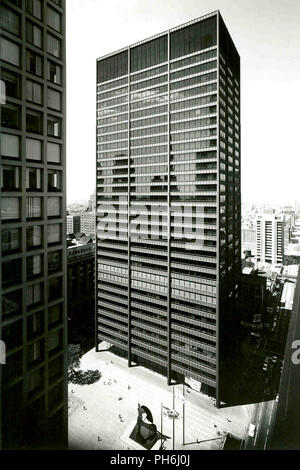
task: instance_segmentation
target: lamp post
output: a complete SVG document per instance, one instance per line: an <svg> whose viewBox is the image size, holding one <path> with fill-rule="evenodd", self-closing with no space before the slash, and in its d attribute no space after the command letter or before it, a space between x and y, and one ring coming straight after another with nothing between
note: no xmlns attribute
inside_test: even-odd
<svg viewBox="0 0 300 470"><path fill-rule="evenodd" d="M183 409L183 445L185 445L185 387L183 383L183 403L182 401Z"/></svg>
<svg viewBox="0 0 300 470"><path fill-rule="evenodd" d="M173 451L175 448L175 418L173 418ZM175 384L173 387L173 410L175 410Z"/></svg>

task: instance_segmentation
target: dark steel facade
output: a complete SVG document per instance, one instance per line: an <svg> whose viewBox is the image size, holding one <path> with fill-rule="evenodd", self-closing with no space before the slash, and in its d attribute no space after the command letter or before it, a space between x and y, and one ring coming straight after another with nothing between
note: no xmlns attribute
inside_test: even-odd
<svg viewBox="0 0 300 470"><path fill-rule="evenodd" d="M216 397L217 407L221 404L223 375L228 359L234 354L238 320L235 304L239 294L240 260L240 65L239 56L221 17L217 11L97 60L97 324L97 343L104 339L128 357L128 365L143 364L164 374L169 384L191 378L201 382L202 390Z"/></svg>
<svg viewBox="0 0 300 470"><path fill-rule="evenodd" d="M67 445L66 319L66 259L65 222L66 218L65 173L65 0L1 0L1 63L1 81L3 93L1 111L1 244L1 260L0 339L6 344L6 364L0 367L0 449L61 448Z"/></svg>

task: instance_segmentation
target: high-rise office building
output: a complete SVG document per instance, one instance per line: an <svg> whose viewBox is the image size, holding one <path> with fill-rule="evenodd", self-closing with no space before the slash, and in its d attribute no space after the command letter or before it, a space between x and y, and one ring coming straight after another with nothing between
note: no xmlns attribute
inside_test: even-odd
<svg viewBox="0 0 300 470"><path fill-rule="evenodd" d="M225 390L228 364L237 353L238 316L234 305L239 291L241 246L240 219L240 58L219 12L217 11L101 58L97 62L97 266L98 343L103 339L128 358L128 365L142 364L165 375L169 384L190 379L197 380L202 391L216 397L216 406L227 400Z"/></svg>
<svg viewBox="0 0 300 470"><path fill-rule="evenodd" d="M67 215L67 234L79 233L81 229L81 216L79 215Z"/></svg>
<svg viewBox="0 0 300 470"><path fill-rule="evenodd" d="M284 254L286 253L290 239L291 222L290 217L283 214L271 215L265 214L256 218L256 249L257 261L264 263L277 264L282 264L284 259Z"/></svg>
<svg viewBox="0 0 300 470"><path fill-rule="evenodd" d="M31 448L62 448L66 442L67 417L66 360L66 255L65 226L66 221L65 176L65 4L64 0L1 0L0 10L2 103L1 110L1 261L0 338L6 349L6 364L0 366L0 448L6 449Z"/></svg>
<svg viewBox="0 0 300 470"><path fill-rule="evenodd" d="M83 213L82 212L80 222L81 232L85 233L87 236L96 234L95 233L96 221L96 216L95 211L87 211Z"/></svg>

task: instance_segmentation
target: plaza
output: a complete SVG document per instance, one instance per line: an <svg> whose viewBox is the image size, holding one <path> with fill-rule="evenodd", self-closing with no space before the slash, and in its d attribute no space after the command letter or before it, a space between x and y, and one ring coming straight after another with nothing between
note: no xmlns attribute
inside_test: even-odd
<svg viewBox="0 0 300 470"><path fill-rule="evenodd" d="M145 405L151 410L157 429L161 432L161 405L173 409L173 387L168 386L164 377L141 366L128 368L126 359L117 356L108 350L97 352L91 350L81 358L80 368L84 370L91 369L98 369L102 375L99 381L91 385L82 385L69 384L69 449L94 450L120 450L137 449L129 439L130 433L136 422L138 403ZM179 417L174 421L175 445L175 450L217 450L222 448L224 440L224 435L228 432L242 439L246 434L254 405L247 405L217 409L214 405L214 400L191 389L185 392L185 445L183 445L183 406L180 396L182 392L182 385L175 385L175 408L179 413ZM164 445L165 450L173 450L173 419L163 416L163 434L169 436Z"/></svg>

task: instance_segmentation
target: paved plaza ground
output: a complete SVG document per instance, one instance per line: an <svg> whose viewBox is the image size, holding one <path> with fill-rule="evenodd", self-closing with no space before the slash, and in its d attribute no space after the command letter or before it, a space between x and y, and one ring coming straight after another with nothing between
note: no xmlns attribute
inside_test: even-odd
<svg viewBox="0 0 300 470"><path fill-rule="evenodd" d="M123 450L135 448L128 439L130 433L136 422L138 403L145 405L151 410L157 429L161 431L161 403L168 407L173 409L173 387L167 387L166 378L141 366L128 368L126 359L119 357L108 351L103 351L96 353L94 349L82 356L80 366L82 370L97 369L103 374L99 381L91 385L79 385L69 384L69 449L100 450ZM245 435L253 409L253 405L238 406L218 409L214 406L214 400L193 390L185 394L186 401L185 410L185 445L183 445L183 430L182 403L176 394L175 408L180 414L179 418L175 420L175 450L209 450L222 448L223 440L222 436L224 432L229 432L241 438ZM163 420L163 433L171 438L166 441L165 448L169 450L173 449L173 421L165 416ZM181 392L183 385L176 385L176 389ZM119 415L123 416L121 423Z"/></svg>

